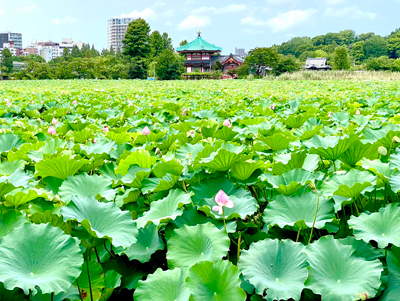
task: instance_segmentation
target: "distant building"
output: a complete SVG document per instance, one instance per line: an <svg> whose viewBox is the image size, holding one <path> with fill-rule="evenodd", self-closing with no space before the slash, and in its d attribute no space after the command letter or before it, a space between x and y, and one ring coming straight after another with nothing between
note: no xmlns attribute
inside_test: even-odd
<svg viewBox="0 0 400 301"><path fill-rule="evenodd" d="M216 46L204 40L201 36L200 30L196 39L189 43L178 48L177 47L177 52L186 54L186 60L184 63L187 73L196 72L210 72L213 64L219 61L224 68L222 73L226 74L228 70L237 68L242 65L244 60L241 56L232 54L228 55L220 55L222 48Z"/></svg>
<svg viewBox="0 0 400 301"><path fill-rule="evenodd" d="M37 54L39 55L48 62L57 57L60 56L60 44L56 42L48 41L46 42L41 42L37 43L36 47L37 47ZM27 49L25 49L25 52L27 52Z"/></svg>
<svg viewBox="0 0 400 301"><path fill-rule="evenodd" d="M63 38L61 43L59 45L59 56L62 56L64 49L67 48L71 51L72 51L73 46L77 46L80 49L82 49L84 43L79 41L80 42L75 42L70 38Z"/></svg>
<svg viewBox="0 0 400 301"><path fill-rule="evenodd" d="M0 47L3 47L3 44L6 43L14 42L14 47L18 49L23 49L22 42L22 34L18 33L7 32L4 32L0 33Z"/></svg>
<svg viewBox="0 0 400 301"><path fill-rule="evenodd" d="M244 48L235 48L235 55L242 56L240 57L245 57L247 55Z"/></svg>
<svg viewBox="0 0 400 301"><path fill-rule="evenodd" d="M325 58L307 58L306 63L305 67L304 65L303 67L307 70L324 71L331 70L332 68L331 66L327 64L327 59Z"/></svg>
<svg viewBox="0 0 400 301"><path fill-rule="evenodd" d="M130 18L112 18L108 20L108 30L107 34L108 40L108 50L112 47L115 52L119 48L121 51L123 47L122 40L124 39L129 23L130 23L136 19Z"/></svg>

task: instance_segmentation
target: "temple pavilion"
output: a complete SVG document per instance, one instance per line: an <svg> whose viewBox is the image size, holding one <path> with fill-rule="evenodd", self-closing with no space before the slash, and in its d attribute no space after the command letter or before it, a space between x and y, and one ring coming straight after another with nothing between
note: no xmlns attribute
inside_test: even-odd
<svg viewBox="0 0 400 301"><path fill-rule="evenodd" d="M238 67L244 62L243 58L237 55L229 54L231 55L221 55L222 48L219 47L204 40L201 36L200 30L197 34L197 38L191 42L178 48L177 47L177 52L186 54L186 59L184 63L187 73L196 72L210 72L212 66L216 61L220 61L224 68L223 73L227 74L226 73L229 69L233 69Z"/></svg>

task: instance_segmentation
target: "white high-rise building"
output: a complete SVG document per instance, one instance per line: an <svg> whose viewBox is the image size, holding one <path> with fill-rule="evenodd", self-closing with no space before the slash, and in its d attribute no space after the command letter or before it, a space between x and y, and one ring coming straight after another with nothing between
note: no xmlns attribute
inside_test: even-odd
<svg viewBox="0 0 400 301"><path fill-rule="evenodd" d="M122 41L123 40L127 30L129 23L130 23L136 19L130 18L112 18L108 20L108 49L112 47L115 52L118 48L122 51L123 46Z"/></svg>

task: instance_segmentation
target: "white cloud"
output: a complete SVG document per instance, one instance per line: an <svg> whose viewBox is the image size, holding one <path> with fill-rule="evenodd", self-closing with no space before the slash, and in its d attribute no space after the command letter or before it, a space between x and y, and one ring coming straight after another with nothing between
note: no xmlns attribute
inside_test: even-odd
<svg viewBox="0 0 400 301"><path fill-rule="evenodd" d="M210 23L211 25L211 19L207 16L189 15L188 17L179 24L177 29L180 30L186 30L197 29L208 26Z"/></svg>
<svg viewBox="0 0 400 301"><path fill-rule="evenodd" d="M168 26L172 26L172 22L166 22L165 25Z"/></svg>
<svg viewBox="0 0 400 301"><path fill-rule="evenodd" d="M267 21L267 26L271 28L274 33L284 31L298 25L308 22L317 11L314 9L310 9L306 10L292 10L285 13L280 14L276 17Z"/></svg>
<svg viewBox="0 0 400 301"><path fill-rule="evenodd" d="M128 14L123 14L118 17L123 18L132 18L137 19L135 18L150 19L155 19L157 16L153 9L152 9L148 7L141 11L135 10Z"/></svg>
<svg viewBox="0 0 400 301"><path fill-rule="evenodd" d="M326 0L326 4L330 6L338 5L343 4L347 1L345 0Z"/></svg>
<svg viewBox="0 0 400 301"><path fill-rule="evenodd" d="M326 14L327 16L340 17L350 17L356 19L363 18L367 18L372 20L376 18L378 14L370 12L365 12L360 9L356 6L352 6L350 7L346 7L342 9L327 8L326 10Z"/></svg>
<svg viewBox="0 0 400 301"><path fill-rule="evenodd" d="M214 7L208 7L204 6L193 10L190 12L193 14L199 14L210 13L217 14L232 13L239 12L243 11L247 9L247 5L245 4L232 4L222 7L218 8Z"/></svg>
<svg viewBox="0 0 400 301"><path fill-rule="evenodd" d="M253 17L247 17L240 20L240 24L245 25L249 25L259 27L267 27L271 28L274 33L284 31L298 25L305 23L310 20L312 16L316 13L316 9L309 9L307 10L292 10L285 13L281 13L276 17L266 21L266 20L257 19Z"/></svg>
<svg viewBox="0 0 400 301"><path fill-rule="evenodd" d="M0 15L3 14L4 14L4 9L0 9Z"/></svg>
<svg viewBox="0 0 400 301"><path fill-rule="evenodd" d="M20 7L15 10L18 12L25 12L37 10L37 6L33 5L31 6Z"/></svg>
<svg viewBox="0 0 400 301"><path fill-rule="evenodd" d="M75 18L68 16L63 17L65 18L57 18L50 21L55 25L72 25L78 22L77 21Z"/></svg>

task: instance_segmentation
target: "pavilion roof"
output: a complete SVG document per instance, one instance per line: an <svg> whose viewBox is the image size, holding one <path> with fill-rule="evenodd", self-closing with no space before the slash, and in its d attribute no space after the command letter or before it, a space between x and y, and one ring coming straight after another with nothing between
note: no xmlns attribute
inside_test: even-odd
<svg viewBox="0 0 400 301"><path fill-rule="evenodd" d="M218 52L222 51L222 48L218 47L217 46L206 41L201 37L201 33L199 31L196 39L191 42L187 44L177 48L178 53L179 52L188 52L203 51Z"/></svg>

